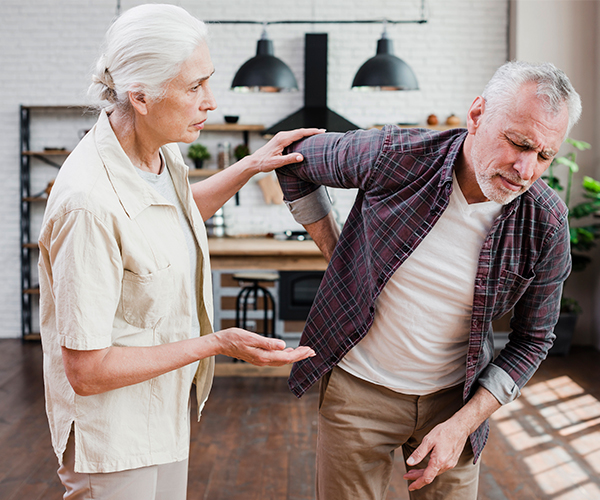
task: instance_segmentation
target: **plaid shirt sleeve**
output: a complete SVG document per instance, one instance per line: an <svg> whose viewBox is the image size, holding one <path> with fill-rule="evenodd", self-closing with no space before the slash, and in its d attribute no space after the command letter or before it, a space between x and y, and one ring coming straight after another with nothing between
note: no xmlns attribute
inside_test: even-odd
<svg viewBox="0 0 600 500"><path fill-rule="evenodd" d="M298 152L304 156L304 161L296 164L287 165L276 170L277 175L286 201L291 202L307 196L318 190L320 186L325 186L341 188L356 188L367 190L371 179L372 167L381 151L384 138L384 132L376 129L351 131L345 134L329 133L315 135L295 143L287 148L287 153Z"/></svg>

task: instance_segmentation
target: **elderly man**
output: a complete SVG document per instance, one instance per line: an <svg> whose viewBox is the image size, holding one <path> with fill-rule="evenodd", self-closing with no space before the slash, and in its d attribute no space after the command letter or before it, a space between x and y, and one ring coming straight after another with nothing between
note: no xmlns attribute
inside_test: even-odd
<svg viewBox="0 0 600 500"><path fill-rule="evenodd" d="M301 344L313 347L318 356L296 363L290 378L290 389L299 396L321 377L317 465L317 499L384 499L390 479L395 449L403 448L411 499L476 499L479 459L488 435L488 417L502 405L514 400L545 357L553 341L563 283L571 270L566 206L540 178L549 165L581 111L580 99L565 74L550 64L532 65L513 61L502 66L467 112L467 128L438 132L387 126L382 129L316 136L301 141L289 148L304 155L304 161L277 171L288 204L297 221L304 225L330 262L306 324ZM356 201L340 235L323 186L358 188ZM492 321L513 310L509 343L493 361Z"/></svg>

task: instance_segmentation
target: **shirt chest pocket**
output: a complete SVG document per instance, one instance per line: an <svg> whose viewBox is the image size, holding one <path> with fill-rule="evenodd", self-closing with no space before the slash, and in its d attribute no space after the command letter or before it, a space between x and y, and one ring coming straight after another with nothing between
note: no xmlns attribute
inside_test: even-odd
<svg viewBox="0 0 600 500"><path fill-rule="evenodd" d="M500 276L499 283L499 287L497 297L497 302L506 304L508 309L512 308L523 295L535 277L535 273L528 277L524 277L516 273L507 270L503 270Z"/></svg>
<svg viewBox="0 0 600 500"><path fill-rule="evenodd" d="M134 326L146 329L155 327L161 319L169 313L175 290L173 272L171 265L151 273L142 275L126 270L124 272L122 287L122 303L123 317L126 322Z"/></svg>

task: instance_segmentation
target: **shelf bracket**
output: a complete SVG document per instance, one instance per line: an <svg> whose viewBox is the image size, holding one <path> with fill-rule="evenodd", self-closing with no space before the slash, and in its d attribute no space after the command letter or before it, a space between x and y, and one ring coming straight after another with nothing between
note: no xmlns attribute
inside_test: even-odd
<svg viewBox="0 0 600 500"><path fill-rule="evenodd" d="M58 169L60 169L61 165L55 162L40 154L32 154L33 157L45 163Z"/></svg>

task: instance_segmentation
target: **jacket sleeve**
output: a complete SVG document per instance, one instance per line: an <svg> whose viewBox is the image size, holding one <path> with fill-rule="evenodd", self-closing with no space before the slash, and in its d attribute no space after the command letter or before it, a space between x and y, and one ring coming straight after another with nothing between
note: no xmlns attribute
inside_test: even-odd
<svg viewBox="0 0 600 500"><path fill-rule="evenodd" d="M123 267L119 247L111 231L92 214L85 210L71 210L47 225L40 238L40 287L44 282L44 292L42 299L47 307L55 307L56 325L62 346L76 350L93 350L106 348L112 346L112 333L117 309L119 305L123 275Z"/></svg>
<svg viewBox="0 0 600 500"><path fill-rule="evenodd" d="M365 191L371 182L372 168L381 152L384 139L384 132L376 129L351 131L345 134L331 133L316 135L295 143L287 148L287 153L298 152L305 158L302 162L277 169L278 178L284 194L284 198L294 217L302 225L322 219L330 210L332 206L324 186L340 188L357 188Z"/></svg>

